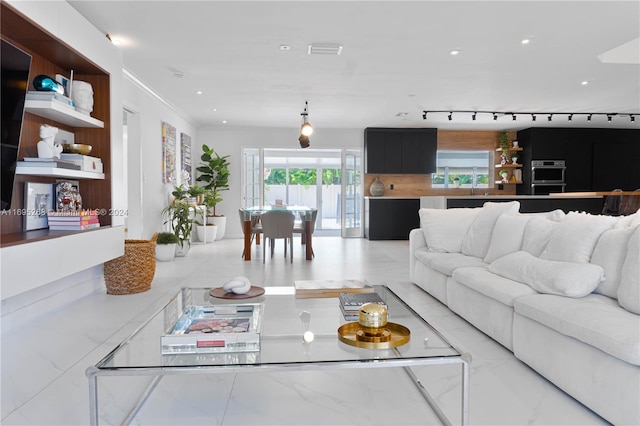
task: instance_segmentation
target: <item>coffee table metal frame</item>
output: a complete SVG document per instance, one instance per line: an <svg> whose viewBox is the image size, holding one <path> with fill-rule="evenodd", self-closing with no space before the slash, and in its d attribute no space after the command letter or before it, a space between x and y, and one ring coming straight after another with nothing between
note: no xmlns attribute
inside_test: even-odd
<svg viewBox="0 0 640 426"><path fill-rule="evenodd" d="M417 366L455 364L461 365L461 424L468 425L469 419L469 379L471 358L470 354L461 352L448 342L440 333L386 286L376 286L376 290L394 298L427 327L439 342L446 344L453 353L442 356L418 356L402 357L402 347L390 349L398 358L387 357L383 358L375 357L362 359L328 360L254 363L180 366L163 365L149 366L110 366L109 364L117 353L130 345L131 341L148 326L151 321L165 310L174 301L175 297L157 312L94 366L87 368L86 375L89 381L90 411L90 425L99 425L98 378L102 376L155 376L122 423L127 425L134 417L158 384L164 375L205 374L289 371L299 371L374 368L403 368L425 400L443 424L447 425L451 423L410 367ZM263 335L263 343L275 339L298 337L302 340L302 332L298 335ZM286 287L265 287L268 296L273 289L275 294L281 295L283 289L293 295L292 288ZM209 289L184 288L180 291L197 290L208 291ZM158 335L158 351L160 351L160 335ZM317 334L316 338L329 335ZM337 330L334 335L337 341ZM217 299L211 303L218 303ZM394 315L391 308L390 315Z"/></svg>

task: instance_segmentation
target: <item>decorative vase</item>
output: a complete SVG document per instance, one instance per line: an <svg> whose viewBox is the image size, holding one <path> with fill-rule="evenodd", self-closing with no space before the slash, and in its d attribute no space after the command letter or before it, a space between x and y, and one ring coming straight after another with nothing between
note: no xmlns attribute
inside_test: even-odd
<svg viewBox="0 0 640 426"><path fill-rule="evenodd" d="M372 196L380 196L384 195L385 189L384 184L380 181L379 177L376 177L375 181L371 184L370 188L370 192Z"/></svg>

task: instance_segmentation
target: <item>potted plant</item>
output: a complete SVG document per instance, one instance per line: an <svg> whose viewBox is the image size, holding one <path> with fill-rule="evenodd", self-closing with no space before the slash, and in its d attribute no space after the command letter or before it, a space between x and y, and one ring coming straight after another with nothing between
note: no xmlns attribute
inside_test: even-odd
<svg viewBox="0 0 640 426"><path fill-rule="evenodd" d="M204 202L204 195L206 191L206 189L197 185L193 185L187 190L190 197L195 198L196 200L196 204L201 206Z"/></svg>
<svg viewBox="0 0 640 426"><path fill-rule="evenodd" d="M228 156L221 156L205 144L202 147L203 153L201 156L201 165L196 169L200 174L195 180L204 183L204 188L209 191L205 193L205 205L207 205L207 223L213 223L217 225L216 241L223 238L226 230L226 216L216 214L216 205L223 200L219 192L230 189L228 183L230 174Z"/></svg>
<svg viewBox="0 0 640 426"><path fill-rule="evenodd" d="M500 169L502 170L499 170L499 174L501 178L503 183L507 183L508 181L508 171L504 169Z"/></svg>
<svg viewBox="0 0 640 426"><path fill-rule="evenodd" d="M501 132L498 139L499 139L499 143L501 151L501 164L505 164L509 162L510 153L509 150L510 146L508 133L506 132Z"/></svg>
<svg viewBox="0 0 640 426"><path fill-rule="evenodd" d="M170 227L175 235L179 240L176 249L176 256L185 256L190 248L191 233L194 221L196 210L195 206L191 205L188 200L188 191L180 185L173 190L172 194L175 198L168 206L163 209L162 213L165 218L165 224L169 223Z"/></svg>
<svg viewBox="0 0 640 426"><path fill-rule="evenodd" d="M159 232L156 241L156 259L159 261L169 261L173 259L175 255L177 245L179 241L175 234L170 232Z"/></svg>
<svg viewBox="0 0 640 426"><path fill-rule="evenodd" d="M198 220L194 222L196 225L196 234L199 240L206 244L214 242L218 233L218 226L214 223L209 223L208 218L209 214L207 213L213 208L215 201L213 195L213 190L205 189L202 196L203 198L202 204L205 206L206 210L203 216L203 223Z"/></svg>
<svg viewBox="0 0 640 426"><path fill-rule="evenodd" d="M513 164L517 164L517 159L518 161L519 156L517 152L515 152L511 154L511 159Z"/></svg>

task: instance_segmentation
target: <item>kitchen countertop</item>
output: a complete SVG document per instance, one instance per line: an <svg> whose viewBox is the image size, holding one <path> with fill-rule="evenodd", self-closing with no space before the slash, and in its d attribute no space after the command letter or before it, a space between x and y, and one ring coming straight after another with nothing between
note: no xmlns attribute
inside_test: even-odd
<svg viewBox="0 0 640 426"><path fill-rule="evenodd" d="M368 199L415 199L417 200L421 198L421 196L366 196L363 198Z"/></svg>

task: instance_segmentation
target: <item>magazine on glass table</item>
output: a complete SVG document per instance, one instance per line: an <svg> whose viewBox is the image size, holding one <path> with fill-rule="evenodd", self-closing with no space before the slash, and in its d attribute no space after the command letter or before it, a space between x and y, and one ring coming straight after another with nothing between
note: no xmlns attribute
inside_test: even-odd
<svg viewBox="0 0 640 426"><path fill-rule="evenodd" d="M163 355L204 353L245 352L256 352L260 350L261 319L264 308L264 304L240 304L236 305L219 305L187 306L182 314L174 324L168 328L161 338L161 349Z"/></svg>

